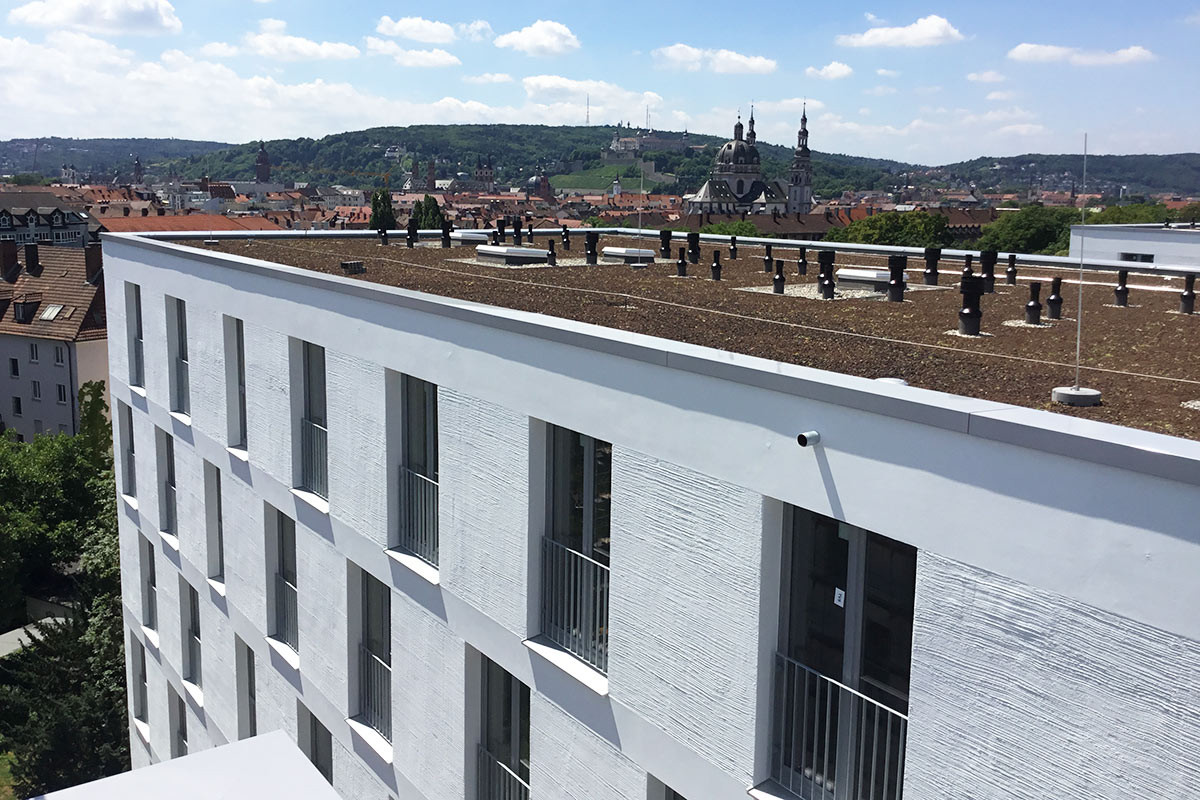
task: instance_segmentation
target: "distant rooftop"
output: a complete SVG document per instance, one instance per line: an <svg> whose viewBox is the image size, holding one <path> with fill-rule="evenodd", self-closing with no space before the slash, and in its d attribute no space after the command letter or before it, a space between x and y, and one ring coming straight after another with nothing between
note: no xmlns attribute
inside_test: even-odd
<svg viewBox="0 0 1200 800"><path fill-rule="evenodd" d="M775 244L774 257L785 259L787 295L772 294L772 275L763 272L763 246L739 246L738 259L730 259L727 247L704 242L699 264L688 266L689 278L676 278L676 255L684 242L675 240L672 257L640 270L614 263L583 267L584 235L574 233L570 252L558 247L559 267L508 268L474 263L474 245L442 249L429 241L409 250L398 237L385 249L373 239L304 237L222 241L218 245L186 244L344 277L340 261L362 261L366 271L351 278L585 322L867 378L899 378L920 387L1119 424L1200 440L1200 316L1178 314L1182 278L1133 272L1129 279L1129 308L1114 307L1113 274L1092 271L1085 275L1081 384L1104 390L1103 406L1072 410L1050 402L1050 389L1074 382L1078 271L1050 266L1020 268L1018 286L1005 286L1004 261L997 265L995 294L983 295L982 337L955 335L962 298L957 288L962 258L942 258L939 289L921 287L924 260L909 258L905 302L886 302L880 295L839 284L837 301L814 299L819 243L808 243L807 275L797 276L797 245ZM1042 281L1041 302L1046 305L1052 277L1063 277L1063 319L1032 328L1022 325L1031 280ZM884 268L885 257L838 251L834 267ZM635 247L658 250L657 234L641 240L606 233L599 247ZM721 250L722 281L708 279L715 249Z"/></svg>

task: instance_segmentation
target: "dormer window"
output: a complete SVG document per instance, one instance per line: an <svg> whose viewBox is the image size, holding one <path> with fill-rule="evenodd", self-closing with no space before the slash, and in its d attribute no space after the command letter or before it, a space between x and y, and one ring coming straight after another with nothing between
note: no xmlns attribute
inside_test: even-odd
<svg viewBox="0 0 1200 800"><path fill-rule="evenodd" d="M37 217L36 212L31 211L27 216L27 224L30 226L35 226L37 223Z"/></svg>
<svg viewBox="0 0 1200 800"><path fill-rule="evenodd" d="M10 216L6 213L0 215L0 228L6 228L6 229L11 227L11 220Z"/></svg>
<svg viewBox="0 0 1200 800"><path fill-rule="evenodd" d="M52 225L57 226L62 225L63 219L61 213L56 212L52 218Z"/></svg>

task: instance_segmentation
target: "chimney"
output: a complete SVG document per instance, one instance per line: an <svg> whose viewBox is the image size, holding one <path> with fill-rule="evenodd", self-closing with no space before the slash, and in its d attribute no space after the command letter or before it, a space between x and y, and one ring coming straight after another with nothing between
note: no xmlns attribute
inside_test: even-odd
<svg viewBox="0 0 1200 800"><path fill-rule="evenodd" d="M149 208L144 206L141 210L141 216L146 217L149 215Z"/></svg>
<svg viewBox="0 0 1200 800"><path fill-rule="evenodd" d="M124 206L122 210L123 210L123 216L124 216L128 217L130 214L130 210L129 206Z"/></svg>
<svg viewBox="0 0 1200 800"><path fill-rule="evenodd" d="M157 208L157 216L165 216L165 209L161 207Z"/></svg>
<svg viewBox="0 0 1200 800"><path fill-rule="evenodd" d="M37 243L29 243L24 246L25 264L25 268L28 273L35 276L40 272L40 266L38 248Z"/></svg>
<svg viewBox="0 0 1200 800"><path fill-rule="evenodd" d="M103 262L101 245L97 243L87 245L84 249L85 272L86 280L89 284L95 285L99 280L102 274Z"/></svg>
<svg viewBox="0 0 1200 800"><path fill-rule="evenodd" d="M10 274L15 273L17 266L17 245L15 241L11 240L2 240L0 243L0 277L7 281Z"/></svg>

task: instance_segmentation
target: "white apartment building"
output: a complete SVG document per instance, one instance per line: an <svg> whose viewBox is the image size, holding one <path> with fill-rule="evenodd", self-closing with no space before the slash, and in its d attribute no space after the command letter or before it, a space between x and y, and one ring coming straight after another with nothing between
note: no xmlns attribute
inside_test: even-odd
<svg viewBox="0 0 1200 800"><path fill-rule="evenodd" d="M1070 241L1070 258L1079 259L1081 254L1088 260L1108 260L1138 263L1138 269L1154 269L1145 265L1158 264L1191 267L1200 266L1200 231L1194 224L1176 223L1169 226L1148 224L1072 225Z"/></svg>
<svg viewBox="0 0 1200 800"><path fill-rule="evenodd" d="M276 729L288 733L344 798L655 800L738 798L1157 798L1194 798L1200 773L1200 443L1066 416L891 384L246 258L129 235L104 236L133 763L136 768Z"/></svg>

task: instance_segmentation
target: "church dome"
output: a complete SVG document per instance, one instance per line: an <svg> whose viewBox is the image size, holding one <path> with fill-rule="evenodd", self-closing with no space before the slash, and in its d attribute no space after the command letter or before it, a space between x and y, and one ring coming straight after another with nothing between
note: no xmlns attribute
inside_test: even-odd
<svg viewBox="0 0 1200 800"><path fill-rule="evenodd" d="M717 155L717 164L724 165L760 164L760 157L756 148L743 139L735 139L727 142L722 146Z"/></svg>

